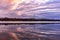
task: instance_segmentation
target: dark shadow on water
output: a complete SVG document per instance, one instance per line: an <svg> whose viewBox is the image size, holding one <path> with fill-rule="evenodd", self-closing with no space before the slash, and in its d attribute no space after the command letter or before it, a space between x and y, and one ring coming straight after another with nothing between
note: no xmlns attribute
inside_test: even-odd
<svg viewBox="0 0 60 40"><path fill-rule="evenodd" d="M46 24L44 25L49 24L60 24L60 23L0 23L0 25L15 25L26 24L32 25L39 24L43 24L41 25Z"/></svg>

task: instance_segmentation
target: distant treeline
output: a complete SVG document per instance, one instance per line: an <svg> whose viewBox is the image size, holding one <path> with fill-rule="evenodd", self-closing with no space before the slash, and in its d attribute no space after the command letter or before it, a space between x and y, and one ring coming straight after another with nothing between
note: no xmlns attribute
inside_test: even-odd
<svg viewBox="0 0 60 40"><path fill-rule="evenodd" d="M41 19L29 18L24 19L20 18L0 18L0 21L60 21L60 20L56 19L45 19L41 18Z"/></svg>

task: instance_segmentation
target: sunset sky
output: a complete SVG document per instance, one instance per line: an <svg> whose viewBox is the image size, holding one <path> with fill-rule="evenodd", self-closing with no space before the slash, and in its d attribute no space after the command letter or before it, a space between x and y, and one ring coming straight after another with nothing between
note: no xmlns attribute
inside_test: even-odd
<svg viewBox="0 0 60 40"><path fill-rule="evenodd" d="M0 18L4 17L13 18L53 18L57 19L60 18L60 0L0 0Z"/></svg>

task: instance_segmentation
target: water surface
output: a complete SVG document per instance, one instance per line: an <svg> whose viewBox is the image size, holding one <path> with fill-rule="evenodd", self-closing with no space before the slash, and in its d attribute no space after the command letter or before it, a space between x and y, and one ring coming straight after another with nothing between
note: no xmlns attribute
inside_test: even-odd
<svg viewBox="0 0 60 40"><path fill-rule="evenodd" d="M22 24L18 25L0 25L0 31L6 32L4 31L9 32L20 32L27 33L41 37L44 37L49 38L54 40L58 40L56 39L60 40L60 24Z"/></svg>

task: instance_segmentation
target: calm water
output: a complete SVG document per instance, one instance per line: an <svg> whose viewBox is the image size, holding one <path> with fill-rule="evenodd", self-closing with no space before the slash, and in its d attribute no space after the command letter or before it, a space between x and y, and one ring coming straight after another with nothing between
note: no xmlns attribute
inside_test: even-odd
<svg viewBox="0 0 60 40"><path fill-rule="evenodd" d="M19 25L0 25L0 31L15 32L15 31L19 32L22 32L31 34L36 35L40 37L52 38L52 39L56 40L60 40L60 24L21 24Z"/></svg>

